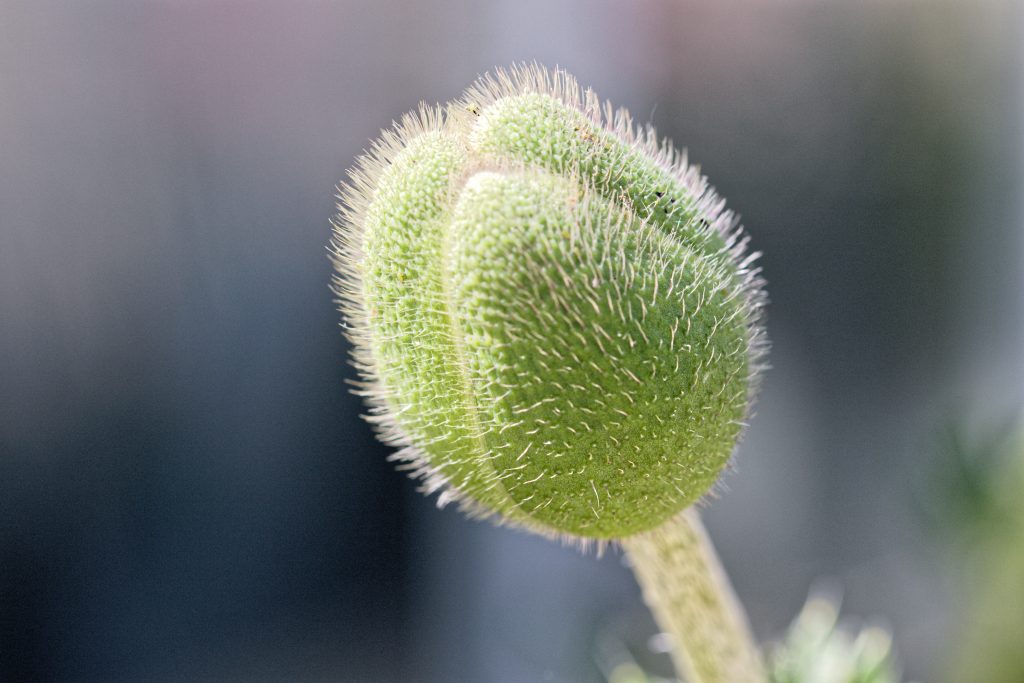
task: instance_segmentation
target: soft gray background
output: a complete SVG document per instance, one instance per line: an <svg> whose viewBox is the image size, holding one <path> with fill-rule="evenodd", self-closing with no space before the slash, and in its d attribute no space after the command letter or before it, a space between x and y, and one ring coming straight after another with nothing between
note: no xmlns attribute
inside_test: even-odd
<svg viewBox="0 0 1024 683"><path fill-rule="evenodd" d="M849 614L886 617L910 675L937 680L959 606L943 540L919 519L920 500L929 498L934 436L953 417L986 428L1024 403L1024 236L1022 210L1024 10L1012 2L690 2L686 1L294 2L0 1L0 680L106 680L599 681L617 643L643 643L651 628L630 575L614 553L598 561L549 543L438 511L385 462L343 381L351 375L327 286L332 186L378 130L419 102L452 99L480 72L524 59L560 66L685 146L745 220L769 280L773 367L725 494L706 511L709 526L760 638L777 637L819 578L842 587Z"/></svg>

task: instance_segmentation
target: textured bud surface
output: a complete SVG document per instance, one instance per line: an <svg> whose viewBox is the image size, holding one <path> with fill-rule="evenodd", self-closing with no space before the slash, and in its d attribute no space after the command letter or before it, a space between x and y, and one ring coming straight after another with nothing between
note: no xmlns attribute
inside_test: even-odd
<svg viewBox="0 0 1024 683"><path fill-rule="evenodd" d="M582 93L568 75L530 66L478 82L459 103L409 116L363 157L344 188L334 244L338 290L366 395L384 440L404 448L396 455L444 501L455 499L473 513L490 514L543 533L588 539L614 539L653 528L708 492L732 454L748 409L764 344L758 321L763 296L734 219L696 171L649 130L635 131L627 115L602 106L591 92Z"/></svg>

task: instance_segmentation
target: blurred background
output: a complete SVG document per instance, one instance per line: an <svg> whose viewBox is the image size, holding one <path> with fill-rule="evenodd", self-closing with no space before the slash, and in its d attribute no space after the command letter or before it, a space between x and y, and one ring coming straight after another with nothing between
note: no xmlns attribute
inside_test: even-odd
<svg viewBox="0 0 1024 683"><path fill-rule="evenodd" d="M906 673L919 680L952 680L950 658L972 628L987 640L972 597L999 554L974 554L971 501L994 479L988 462L1024 404L1024 6L1013 1L935 2L500 0L495 2L130 0L0 2L0 681L275 680L406 681L605 681L613 664L655 631L620 555L595 557L439 510L386 462L344 381L353 377L331 295L326 251L335 184L377 131L421 101L446 101L492 67L529 59L560 66L684 147L744 219L769 281L772 368L725 493L706 507L707 523L760 639L779 638L813 586L841 587L844 612L890 626ZM1021 614L1024 561L1003 580L1019 592L991 600ZM1024 533L996 546L1024 556Z"/></svg>

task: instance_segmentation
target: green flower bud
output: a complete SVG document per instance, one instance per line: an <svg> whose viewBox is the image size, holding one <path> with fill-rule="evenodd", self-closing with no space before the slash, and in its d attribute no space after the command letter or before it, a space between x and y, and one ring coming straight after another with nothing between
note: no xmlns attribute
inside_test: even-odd
<svg viewBox="0 0 1024 683"><path fill-rule="evenodd" d="M466 510L555 536L606 541L653 529L708 492L729 460L749 410L765 344L758 322L763 300L759 278L734 217L694 169L649 128L638 132L625 112L614 112L563 72L525 66L479 81L457 102L408 115L361 158L343 188L333 247L339 297L371 416L385 442L402 447L396 456L443 503L456 499Z"/></svg>

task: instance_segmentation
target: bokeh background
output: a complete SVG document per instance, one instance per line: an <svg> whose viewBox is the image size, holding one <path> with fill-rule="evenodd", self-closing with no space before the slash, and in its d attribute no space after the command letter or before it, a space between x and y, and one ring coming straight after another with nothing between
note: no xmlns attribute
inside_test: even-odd
<svg viewBox="0 0 1024 683"><path fill-rule="evenodd" d="M932 2L503 0L490 2L134 0L4 0L0 5L0 681L276 680L533 682L606 680L610 666L654 631L631 575L616 552L599 559L438 509L387 463L345 382L353 377L328 285L327 244L335 183L376 132L422 100L444 102L489 68L527 59L560 66L687 148L750 229L769 283L772 368L725 494L706 507L707 523L760 639L779 637L814 585L842 588L844 612L891 626L906 673L920 680L947 681L948 660L969 618L962 546L943 531L950 429L969 445L1001 432L1024 405L1024 7L1012 1Z"/></svg>

